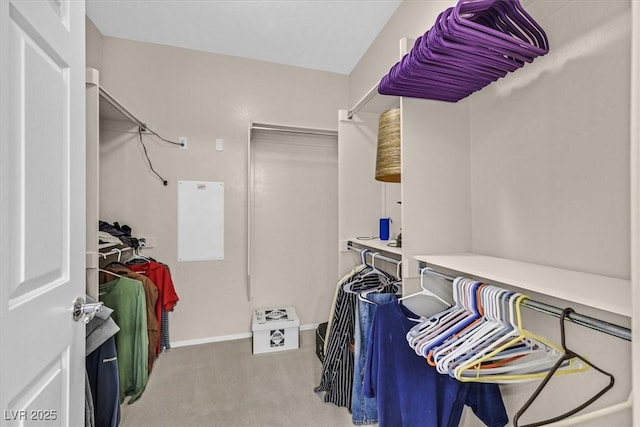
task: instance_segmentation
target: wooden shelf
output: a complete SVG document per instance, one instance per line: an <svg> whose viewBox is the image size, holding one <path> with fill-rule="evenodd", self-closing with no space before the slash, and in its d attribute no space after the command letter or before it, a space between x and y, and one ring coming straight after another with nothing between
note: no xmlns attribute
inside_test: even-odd
<svg viewBox="0 0 640 427"><path fill-rule="evenodd" d="M627 280L587 273L563 269L470 253L461 254L416 256L415 259L424 263L438 271L438 267L444 268L486 280L490 283L506 287L515 287L581 304L614 313L630 317L632 313L631 302L631 282Z"/></svg>

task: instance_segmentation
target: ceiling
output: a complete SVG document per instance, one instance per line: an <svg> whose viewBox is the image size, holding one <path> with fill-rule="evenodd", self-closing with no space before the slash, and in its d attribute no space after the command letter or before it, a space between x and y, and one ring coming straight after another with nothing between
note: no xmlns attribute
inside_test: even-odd
<svg viewBox="0 0 640 427"><path fill-rule="evenodd" d="M104 36L121 38L235 56L349 75L355 66L400 4L402 0L134 0L86 0L86 14Z"/></svg>

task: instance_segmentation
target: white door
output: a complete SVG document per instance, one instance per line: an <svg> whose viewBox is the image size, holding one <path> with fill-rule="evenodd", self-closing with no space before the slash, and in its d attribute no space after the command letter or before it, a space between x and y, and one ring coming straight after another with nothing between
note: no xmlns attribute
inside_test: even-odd
<svg viewBox="0 0 640 427"><path fill-rule="evenodd" d="M84 424L84 322L73 320L72 309L75 298L85 295L84 270L85 197L84 192L85 85L84 34L84 0L1 0L0 5L0 322L0 358L1 362L0 425L63 425L80 426Z"/></svg>

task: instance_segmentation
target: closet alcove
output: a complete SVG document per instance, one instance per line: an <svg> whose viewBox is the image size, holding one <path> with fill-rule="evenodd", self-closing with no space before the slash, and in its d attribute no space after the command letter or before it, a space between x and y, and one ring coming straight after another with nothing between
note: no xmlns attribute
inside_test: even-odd
<svg viewBox="0 0 640 427"><path fill-rule="evenodd" d="M110 93L100 86L98 69L86 68L86 75L86 293L94 299L98 299L99 278L98 277L101 255L114 246L106 244L100 245L98 237L100 206L100 188L99 184L100 168L100 122L105 120L117 122L124 122L146 130L146 125L117 101ZM128 247L116 247L124 252L132 249ZM111 250L111 254L119 253Z"/></svg>
<svg viewBox="0 0 640 427"><path fill-rule="evenodd" d="M385 255L402 255L402 248L391 247L402 228L402 202L401 184L375 181L376 150L379 115L383 112L399 106L399 98L376 95L363 108L349 118L350 112L341 109L338 127L338 192L339 204L338 208L340 249L339 266L339 276L341 277L352 269L360 256L356 251L350 251L349 242L358 243L351 248L365 247ZM390 240L382 241L379 237L379 220L386 217L391 218L390 231ZM396 266L391 266L394 271Z"/></svg>
<svg viewBox="0 0 640 427"><path fill-rule="evenodd" d="M349 110L340 110L338 123L339 193L339 278L348 273L360 257L349 250L367 248L393 258L402 258L402 248L393 247L398 235L402 230L402 184L375 181L375 172L379 118L383 112L400 107L400 97L381 95L377 92L377 83ZM379 218L391 217L390 241L379 240ZM401 39L399 51L401 57L410 47L410 39ZM382 266L396 271L395 265L386 265Z"/></svg>
<svg viewBox="0 0 640 427"><path fill-rule="evenodd" d="M457 103L381 96L372 91L355 106L356 112L340 112L340 172L350 180L340 179L340 242L376 230L370 223L380 217L382 192L367 168L374 168L377 115L389 108L400 105L402 129L402 181L400 185L404 295L419 291L419 271L423 265L448 275L475 278L522 293L554 307L573 307L577 312L627 328L636 320L634 303L640 259L637 247L637 125L633 124L636 102L628 95L639 83L630 70L639 53L632 51L632 2L536 2L522 2L527 10L546 31L551 45L549 54ZM596 364L609 368L616 378L615 387L583 412L589 412L628 401L636 371L631 342L570 323L567 327L569 344ZM575 407L597 390L602 379L591 372L554 379L527 414L527 421L541 420ZM559 343L559 319L523 308L525 328ZM502 392L510 419L529 397L537 383L502 385ZM627 406L603 417L578 423L582 426L633 426L632 412ZM450 294L451 283L430 277L425 280L430 290L444 297ZM357 261L356 255L341 254L340 273L345 274ZM482 425L465 411L461 426Z"/></svg>

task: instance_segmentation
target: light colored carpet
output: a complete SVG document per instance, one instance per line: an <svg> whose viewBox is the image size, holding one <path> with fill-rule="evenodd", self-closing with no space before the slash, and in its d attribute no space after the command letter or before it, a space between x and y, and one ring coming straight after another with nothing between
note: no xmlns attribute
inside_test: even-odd
<svg viewBox="0 0 640 427"><path fill-rule="evenodd" d="M246 339L171 349L162 353L156 362L145 391L140 399L131 405L122 405L121 427L170 426L278 427L283 426L330 427L353 426L349 412L330 403L325 403L320 394L314 393L313 389L319 382L322 364L315 354L315 330L300 332L300 349L264 354L252 355L251 339Z"/></svg>

